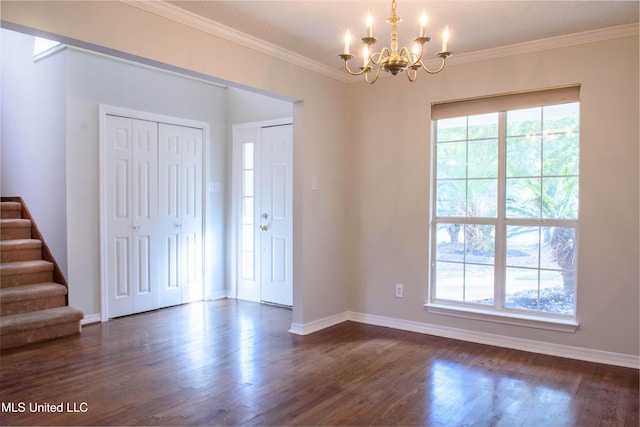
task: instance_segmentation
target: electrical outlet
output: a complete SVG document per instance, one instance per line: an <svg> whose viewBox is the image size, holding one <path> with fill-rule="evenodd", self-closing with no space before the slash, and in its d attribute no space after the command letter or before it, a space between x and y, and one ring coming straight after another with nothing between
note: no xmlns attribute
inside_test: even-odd
<svg viewBox="0 0 640 427"><path fill-rule="evenodd" d="M395 285L395 297L398 298L403 298L403 284L397 283Z"/></svg>

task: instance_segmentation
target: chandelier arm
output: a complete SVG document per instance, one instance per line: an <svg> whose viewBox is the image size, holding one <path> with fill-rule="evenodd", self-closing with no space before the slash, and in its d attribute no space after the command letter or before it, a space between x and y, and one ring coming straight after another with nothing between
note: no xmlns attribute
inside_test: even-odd
<svg viewBox="0 0 640 427"><path fill-rule="evenodd" d="M420 45L420 50L418 53L414 53L413 50L406 47L402 47L400 51L399 50L400 55L406 58L408 63L407 69L414 68L422 66L421 62L423 51L423 47L424 46Z"/></svg>
<svg viewBox="0 0 640 427"><path fill-rule="evenodd" d="M425 66L422 60L421 59L420 64L425 71L430 74L434 74L438 73L444 69L446 62L446 57L450 55L451 54L447 52L449 55L440 55L442 52L437 55L440 56L442 60L440 67L436 69L430 69Z"/></svg>
<svg viewBox="0 0 640 427"><path fill-rule="evenodd" d="M368 71L371 70L371 67L368 67L369 69L365 75L365 79L367 83L372 84L376 82L377 81L380 74L381 67L379 64L376 69L375 77L371 80L369 78L369 73Z"/></svg>
<svg viewBox="0 0 640 427"><path fill-rule="evenodd" d="M387 47L383 47L380 52L374 53L370 55L371 62L376 65L377 65L381 64L382 60L385 56L387 57L391 55L391 50Z"/></svg>
<svg viewBox="0 0 640 427"><path fill-rule="evenodd" d="M415 82L417 78L417 74L418 66L416 65L413 66L406 69L406 74L410 82Z"/></svg>
<svg viewBox="0 0 640 427"><path fill-rule="evenodd" d="M356 72L351 70L348 65L348 61L353 58L353 55L347 54L340 54L342 55L338 55L344 60L345 68L345 70L351 75L357 76L361 75L365 72L372 67L360 67L360 71Z"/></svg>
<svg viewBox="0 0 640 427"><path fill-rule="evenodd" d="M348 73L354 76L358 76L361 75L366 72L368 68L370 69L370 67L364 67L360 67L360 71L356 72L352 71L348 66L347 62L345 62L345 68Z"/></svg>

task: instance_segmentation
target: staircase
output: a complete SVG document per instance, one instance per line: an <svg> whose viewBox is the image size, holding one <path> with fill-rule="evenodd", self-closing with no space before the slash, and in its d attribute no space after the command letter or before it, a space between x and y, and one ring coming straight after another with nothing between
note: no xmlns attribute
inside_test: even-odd
<svg viewBox="0 0 640 427"><path fill-rule="evenodd" d="M0 349L6 349L81 333L80 321L84 316L82 312L68 305L66 281L41 236L22 200L18 198L3 198L0 204Z"/></svg>

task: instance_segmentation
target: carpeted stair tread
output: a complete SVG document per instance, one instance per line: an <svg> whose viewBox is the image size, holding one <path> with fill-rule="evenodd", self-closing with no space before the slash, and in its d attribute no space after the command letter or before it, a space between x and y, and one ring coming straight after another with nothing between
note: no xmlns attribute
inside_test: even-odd
<svg viewBox="0 0 640 427"><path fill-rule="evenodd" d="M18 301L28 300L42 298L53 297L67 294L67 288L60 284L52 282L48 283L43 283L19 286L8 288L0 288L0 302L6 304Z"/></svg>
<svg viewBox="0 0 640 427"><path fill-rule="evenodd" d="M34 329L44 328L66 323L74 322L78 322L84 318L83 312L70 306L64 306L55 308L44 310L0 317L0 336L14 334Z"/></svg>
<svg viewBox="0 0 640 427"><path fill-rule="evenodd" d="M18 274L23 274L31 272L53 271L53 263L43 260L30 260L28 261L23 261L9 262L0 264L0 276L6 276Z"/></svg>
<svg viewBox="0 0 640 427"><path fill-rule="evenodd" d="M0 218L21 218L21 204L18 202L2 202L0 208Z"/></svg>
<svg viewBox="0 0 640 427"><path fill-rule="evenodd" d="M19 218L3 218L1 219L0 220L0 225L4 227L15 226L31 226L31 220L27 219Z"/></svg>
<svg viewBox="0 0 640 427"><path fill-rule="evenodd" d="M53 263L42 260L32 260L28 261L6 262L0 264L0 288L6 288L53 281Z"/></svg>
<svg viewBox="0 0 640 427"><path fill-rule="evenodd" d="M0 240L23 239L27 239L31 237L31 231L32 223L30 219L12 218L8 219L0 219Z"/></svg>
<svg viewBox="0 0 640 427"><path fill-rule="evenodd" d="M25 260L31 260L40 259L42 255L42 241L37 239L17 239L13 240L0 240L0 260L4 263Z"/></svg>

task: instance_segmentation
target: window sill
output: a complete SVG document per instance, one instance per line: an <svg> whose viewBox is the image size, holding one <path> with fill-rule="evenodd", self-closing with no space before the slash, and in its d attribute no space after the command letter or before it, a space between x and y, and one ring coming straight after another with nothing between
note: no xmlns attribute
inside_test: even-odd
<svg viewBox="0 0 640 427"><path fill-rule="evenodd" d="M574 332L578 329L579 325L576 320L550 317L529 316L529 315L517 313L491 312L471 308L442 304L433 303L424 305L429 313L497 323L518 326L541 329L570 333Z"/></svg>

